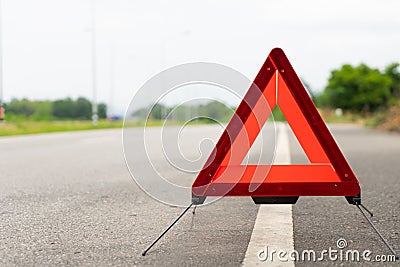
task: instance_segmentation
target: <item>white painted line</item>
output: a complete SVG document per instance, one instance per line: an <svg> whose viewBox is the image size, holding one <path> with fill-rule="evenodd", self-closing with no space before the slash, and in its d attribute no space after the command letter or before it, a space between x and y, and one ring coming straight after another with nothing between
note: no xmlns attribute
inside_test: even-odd
<svg viewBox="0 0 400 267"><path fill-rule="evenodd" d="M260 205L250 241L243 262L243 266L247 267L248 266L295 266L293 261L279 261L277 252L274 255L272 263L271 261L271 257L269 257L264 261L260 261L258 257L258 252L266 247L267 245L269 254L274 250L278 251L283 250L288 253L294 249L293 232L292 205L286 204L275 204L267 205ZM278 134L275 159L274 164L290 164L290 156L289 139L287 129L287 125L283 123L277 123ZM287 254L283 257L289 258Z"/></svg>

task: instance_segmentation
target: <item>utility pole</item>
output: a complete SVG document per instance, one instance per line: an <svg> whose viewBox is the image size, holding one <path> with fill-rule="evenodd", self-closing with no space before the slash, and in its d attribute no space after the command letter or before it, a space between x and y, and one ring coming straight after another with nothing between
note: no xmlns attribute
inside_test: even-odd
<svg viewBox="0 0 400 267"><path fill-rule="evenodd" d="M114 112L114 100L115 80L115 44L112 40L110 43L110 58L109 62L110 66L109 72L110 71L109 79L110 79L109 103L108 110L109 117L113 120L115 115Z"/></svg>
<svg viewBox="0 0 400 267"><path fill-rule="evenodd" d="M96 0L91 0L91 16L92 22L91 29L91 46L92 60L91 58L92 64L92 122L94 126L98 126L98 116L97 95L97 82L96 77L97 79L96 52Z"/></svg>
<svg viewBox="0 0 400 267"><path fill-rule="evenodd" d="M2 44L3 46L2 39L3 32L2 29L2 18L3 20L2 13L2 4L1 0L0 1L0 121L2 121L4 120L5 112L3 105L3 62L2 51L3 49Z"/></svg>

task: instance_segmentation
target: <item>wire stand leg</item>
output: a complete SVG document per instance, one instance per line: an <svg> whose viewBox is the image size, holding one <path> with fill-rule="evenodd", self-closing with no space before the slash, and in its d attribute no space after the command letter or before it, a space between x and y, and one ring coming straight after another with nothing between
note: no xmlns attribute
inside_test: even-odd
<svg viewBox="0 0 400 267"><path fill-rule="evenodd" d="M364 217L373 229L383 242L386 246L391 252L395 257L397 261L399 258L395 251L381 234L370 219L360 207L360 205L356 205L357 207L360 211Z"/></svg>
<svg viewBox="0 0 400 267"><path fill-rule="evenodd" d="M193 204L192 202L175 220L172 224L169 225L167 229L165 229L161 235L154 241L143 251L142 256L145 256L148 251L166 234L183 216L191 207Z"/></svg>
<svg viewBox="0 0 400 267"><path fill-rule="evenodd" d="M193 210L192 213L194 215L196 211L196 207L198 206L195 205Z"/></svg>
<svg viewBox="0 0 400 267"><path fill-rule="evenodd" d="M360 207L364 209L367 213L369 213L370 216L373 217L373 213L367 208L362 204L359 204Z"/></svg>

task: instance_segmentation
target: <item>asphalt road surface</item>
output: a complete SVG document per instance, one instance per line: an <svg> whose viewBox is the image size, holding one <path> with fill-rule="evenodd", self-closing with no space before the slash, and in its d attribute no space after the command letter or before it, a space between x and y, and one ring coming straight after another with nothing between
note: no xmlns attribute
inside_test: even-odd
<svg viewBox="0 0 400 267"><path fill-rule="evenodd" d="M197 208L195 215L189 213L144 257L140 255L146 247L183 209L163 204L146 195L133 181L126 166L123 154L121 130L88 131L0 138L0 266L52 266L57 265L78 266L141 266L145 265L166 266L240 266L245 256L259 208L248 198L224 198L204 207ZM400 252L400 135L383 132L350 125L333 125L331 130L362 185L363 203L374 212L373 220L396 251ZM346 239L349 249L371 250L373 255L389 253L355 207L348 204L343 197L335 198L318 197L314 198L302 198L293 206L294 244L296 251L336 248L336 241L340 238ZM189 129L189 136L195 141L209 135L217 138L222 128L215 126L195 126ZM290 152L293 163L308 162L294 137L290 134ZM325 266L351 266L357 263L325 260L314 264ZM138 157L134 168L145 175L147 170ZM295 266L310 266L313 262L298 262ZM396 266L392 261L378 266ZM377 264L363 261L358 266ZM140 129L132 129L132 135L139 134ZM189 157L195 157L185 146ZM191 173L186 184L196 175ZM261 262L261 266L268 266L268 262ZM164 165L160 164L158 168L162 171Z"/></svg>

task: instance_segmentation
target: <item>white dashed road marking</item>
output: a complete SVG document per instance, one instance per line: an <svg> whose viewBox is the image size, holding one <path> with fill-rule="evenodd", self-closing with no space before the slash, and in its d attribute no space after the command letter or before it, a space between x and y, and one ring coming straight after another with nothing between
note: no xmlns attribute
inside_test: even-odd
<svg viewBox="0 0 400 267"><path fill-rule="evenodd" d="M258 257L258 252L266 247L267 245L270 255L273 249L277 251L282 250L288 253L294 249L293 232L292 205L286 204L265 205L260 205L250 241L243 262L243 266L294 266L294 262L290 261L283 262L278 259L277 253L274 254L273 262L269 256L265 261L260 261ZM287 125L283 123L277 123L278 134L275 159L274 164L290 164L290 156L289 139L287 129ZM288 258L287 253L284 257ZM266 257L263 253L262 256Z"/></svg>

